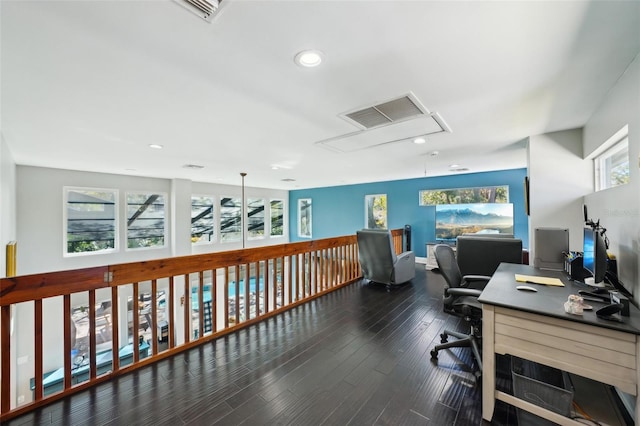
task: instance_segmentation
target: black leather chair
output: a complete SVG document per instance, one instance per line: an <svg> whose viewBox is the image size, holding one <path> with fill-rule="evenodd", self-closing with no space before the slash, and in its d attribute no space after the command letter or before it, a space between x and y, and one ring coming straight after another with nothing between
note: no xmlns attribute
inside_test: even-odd
<svg viewBox="0 0 640 426"><path fill-rule="evenodd" d="M462 275L479 275L492 276L495 271L501 262L521 264L523 259L522 242L520 239L504 237L500 237L501 234L477 234L473 235L465 235L457 237L456 244L456 254L458 266Z"/></svg>
<svg viewBox="0 0 640 426"><path fill-rule="evenodd" d="M396 255L391 234L389 230L378 230L364 229L357 232L358 250L359 258L364 278L373 282L385 284L388 291L392 286L406 283L415 277L415 254L411 251L407 251L400 254Z"/></svg>
<svg viewBox="0 0 640 426"><path fill-rule="evenodd" d="M453 249L448 245L439 244L435 248L434 253L440 271L444 278L446 283L444 291L444 311L464 318L470 325L470 333L467 334L446 330L441 334L441 344L434 347L430 353L433 360L437 359L439 350L455 347L470 347L479 370L475 372L476 378L480 378L482 371L481 347L482 313L481 305L477 299L482 292L481 288L487 283L490 277L480 275L462 276ZM448 341L449 336L454 336L458 340Z"/></svg>

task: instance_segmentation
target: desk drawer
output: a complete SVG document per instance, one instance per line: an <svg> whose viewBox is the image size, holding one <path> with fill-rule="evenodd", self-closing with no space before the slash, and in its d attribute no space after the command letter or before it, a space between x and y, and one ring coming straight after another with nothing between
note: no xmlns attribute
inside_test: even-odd
<svg viewBox="0 0 640 426"><path fill-rule="evenodd" d="M494 338L496 353L509 354L534 361L618 387L625 392L637 395L636 353L637 349L636 336L631 334L594 326L496 307Z"/></svg>

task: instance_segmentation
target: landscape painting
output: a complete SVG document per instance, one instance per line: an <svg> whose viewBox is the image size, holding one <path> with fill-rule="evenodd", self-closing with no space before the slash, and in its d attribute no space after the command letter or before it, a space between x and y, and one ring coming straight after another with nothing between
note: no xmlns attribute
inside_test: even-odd
<svg viewBox="0 0 640 426"><path fill-rule="evenodd" d="M513 208L513 204L509 203L474 203L472 204L448 204L436 205L436 233L435 235L437 240L454 240L458 236L466 233L503 234L514 234Z"/></svg>

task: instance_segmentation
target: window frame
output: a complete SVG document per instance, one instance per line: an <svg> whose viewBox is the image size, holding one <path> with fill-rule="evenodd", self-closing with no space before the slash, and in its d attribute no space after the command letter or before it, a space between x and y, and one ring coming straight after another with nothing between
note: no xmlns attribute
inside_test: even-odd
<svg viewBox="0 0 640 426"><path fill-rule="evenodd" d="M269 234L268 234L270 238L284 238L285 234L285 208L286 208L284 199L274 198L276 199L269 199ZM274 211L273 206L273 202L279 202L281 205L281 214L282 222L281 226L282 232L281 234L273 234L273 221L274 217L273 212Z"/></svg>
<svg viewBox="0 0 640 426"><path fill-rule="evenodd" d="M218 239L218 227L217 203L217 199L215 196L204 194L191 194L191 213L193 214L193 203L194 199L207 199L211 200L212 212L211 211L213 223L212 238L207 241L193 241L194 236L193 231L193 221L191 224L191 241L192 245L206 245L215 244ZM194 220L192 215L191 220Z"/></svg>
<svg viewBox="0 0 640 426"><path fill-rule="evenodd" d="M219 224L219 242L222 244L243 242L243 235L243 227L245 222L243 212L243 201L241 196L221 196L218 204L220 209L218 222ZM222 201L227 198L231 200L237 200L239 203L239 211L238 216L240 219L240 224L238 228L238 239L225 240L224 236L225 234L222 228L223 222L223 208Z"/></svg>
<svg viewBox="0 0 640 426"><path fill-rule="evenodd" d="M82 187L72 186L63 186L63 257L73 257L114 253L120 251L120 246L119 197L119 193L118 189L110 188ZM113 225L114 247L112 248L98 250L77 252L68 252L69 237L68 239L69 229L68 225L69 217L69 213L68 209L70 192L108 192L113 194Z"/></svg>
<svg viewBox="0 0 640 426"><path fill-rule="evenodd" d="M594 187L596 192L624 185L629 183L630 177L629 137L628 132L628 125L626 125L604 143L602 145L596 154L593 155L594 171ZM627 181L616 184L612 184L612 172L615 168L610 166L609 160L624 151L626 153L627 175L626 174Z"/></svg>
<svg viewBox="0 0 640 426"><path fill-rule="evenodd" d="M125 204L124 213L124 218L126 222L125 231L125 238L126 244L124 245L126 251L152 250L157 249L164 249L168 247L169 243L169 222L170 218L168 216L169 199L168 194L164 192L150 190L152 191L127 191L125 195L124 206ZM146 195L144 196L157 195L163 197L163 232L162 236L164 244L160 245L137 247L129 247L129 223L128 225L129 217L129 196L132 195Z"/></svg>
<svg viewBox="0 0 640 426"><path fill-rule="evenodd" d="M246 200L247 207L246 210L246 223L242 226L246 226L246 230L247 240L258 240L265 239L267 235L267 232L265 220L266 214L265 215L266 205L266 199L263 197L247 197ZM249 226L250 226L252 222L249 218L249 208L252 202L261 201L262 203L262 235L258 235L252 236L252 231L249 230Z"/></svg>

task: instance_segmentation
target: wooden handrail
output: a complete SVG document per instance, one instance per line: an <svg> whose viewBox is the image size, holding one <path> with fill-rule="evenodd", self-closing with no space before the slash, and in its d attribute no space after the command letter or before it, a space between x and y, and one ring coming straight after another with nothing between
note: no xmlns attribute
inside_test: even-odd
<svg viewBox="0 0 640 426"><path fill-rule="evenodd" d="M344 286L361 277L356 237L354 235L263 247L111 265L74 270L4 278L0 279L0 374L2 378L0 389L0 421L4 421L113 377L168 357L265 319ZM32 369L27 370L33 378L31 401L18 405L11 398L11 350L11 304L34 303L34 349ZM61 333L62 339L58 348L43 347L43 329L47 316L43 312L43 300L61 296L64 329ZM72 315L88 315L87 361L78 366L72 358L76 336L71 332L75 325ZM45 382L47 375L43 367L45 349L49 353L63 353L62 366L57 371L63 378L53 393ZM103 311L101 321L108 320L111 342L106 352L111 357L105 362L98 360L97 326L99 310ZM402 252L402 230L392 230L395 250ZM86 297L88 309L72 306L72 295ZM143 324L150 329L150 340L138 341ZM25 388L24 377L14 377L15 386ZM159 291L162 287L164 293L161 319ZM97 300L97 291L108 297ZM123 357L124 347L131 352Z"/></svg>

